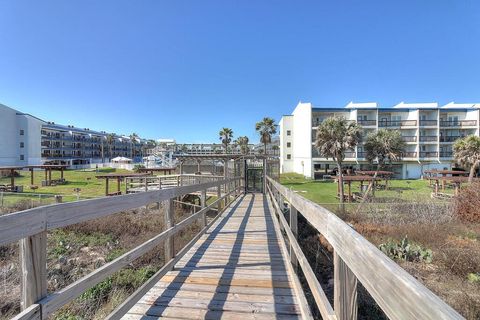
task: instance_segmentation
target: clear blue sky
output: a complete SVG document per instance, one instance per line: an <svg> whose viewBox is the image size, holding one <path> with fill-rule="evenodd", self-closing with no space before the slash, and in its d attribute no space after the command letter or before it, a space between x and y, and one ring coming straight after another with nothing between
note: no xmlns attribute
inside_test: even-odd
<svg viewBox="0 0 480 320"><path fill-rule="evenodd" d="M136 132L147 138L173 137L182 142L218 141L218 131L223 126L232 127L236 136L247 135L254 141L258 141L253 124L265 116L271 116L278 121L282 114L289 114L298 101L310 101L317 105L342 106L351 101L363 102L376 101L386 106L400 102L480 102L480 1L474 0L320 1L227 1L158 1L83 0L79 1L36 1L0 0L0 102L54 122L123 133Z"/></svg>

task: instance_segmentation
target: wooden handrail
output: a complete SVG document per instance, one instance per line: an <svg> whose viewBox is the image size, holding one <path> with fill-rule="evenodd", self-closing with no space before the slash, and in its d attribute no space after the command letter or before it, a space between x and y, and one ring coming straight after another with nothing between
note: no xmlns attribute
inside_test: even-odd
<svg viewBox="0 0 480 320"><path fill-rule="evenodd" d="M343 320L345 314L356 314L356 310L349 310L355 306L347 305L353 301L345 298L344 294L348 295L349 291L355 292L353 296L356 301L356 280L348 276L350 269L353 276L358 279L390 319L464 319L461 315L423 285L333 213L322 207L294 193L271 178L267 177L268 186L272 192L272 197L276 203L281 217L284 199L304 216L311 225L327 239L334 249L335 259L335 302L334 310L338 319ZM337 298L339 290L341 294L339 298L340 305L337 305ZM336 277L343 273L344 277Z"/></svg>
<svg viewBox="0 0 480 320"><path fill-rule="evenodd" d="M46 231L110 215L122 211L129 210L153 203L167 200L187 194L222 185L240 178L231 178L229 179L215 181L199 184L132 194L84 200L73 202L49 205L30 209L0 216L0 245L6 244Z"/></svg>
<svg viewBox="0 0 480 320"><path fill-rule="evenodd" d="M20 240L22 273L22 303L23 311L14 319L41 319L46 318L61 307L74 299L90 288L102 281L163 242L167 243L171 250L165 250L167 262L161 270L174 266L170 263L176 259L173 249L173 235L184 229L198 219L202 217L202 226L207 227L206 214L210 209L216 209L220 214L221 203L225 202L222 207L227 207L231 194L235 199L242 187L240 182L236 188L228 188L233 183L237 183L240 177L233 178L186 186L127 195L51 205L0 216L0 245ZM46 234L49 230L109 215L160 201L166 201L169 205L166 214L166 230L66 287L48 296L46 290L47 281L46 274ZM173 199L180 196L201 190L203 201L202 209L177 224L173 224ZM222 185L228 191L207 206L205 202L206 190L213 187L220 189Z"/></svg>

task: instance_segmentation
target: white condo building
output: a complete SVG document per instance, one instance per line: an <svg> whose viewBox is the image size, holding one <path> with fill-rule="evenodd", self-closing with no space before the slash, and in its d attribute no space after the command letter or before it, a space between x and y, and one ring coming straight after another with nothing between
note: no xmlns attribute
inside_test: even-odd
<svg viewBox="0 0 480 320"><path fill-rule="evenodd" d="M103 131L96 131L85 128L80 128L70 125L61 125L46 121L0 104L0 166L21 166L47 164L56 164L79 165L100 163L118 156L131 157L140 160L147 144L145 139L130 139L130 137L107 133Z"/></svg>
<svg viewBox="0 0 480 320"><path fill-rule="evenodd" d="M332 159L327 159L317 151L314 145L317 126L328 117L335 116L341 116L349 120L358 122L364 129L364 137L370 132L380 128L400 130L407 145L407 149L401 161L393 164L391 168L399 178L418 178L422 176L424 170L451 168L455 165L453 161L452 146L455 139L474 134L478 136L480 132L480 104L469 103L465 104L451 103L441 106L436 103L406 103L402 102L392 107L381 107L376 103L355 103L351 102L344 107L318 107L311 104L299 102L291 115L284 115L280 121L280 157L281 173L295 172L310 178L318 177L336 166ZM358 169L369 169L373 166L365 160L365 154L363 150L363 141L358 146L346 154L345 165L354 167Z"/></svg>

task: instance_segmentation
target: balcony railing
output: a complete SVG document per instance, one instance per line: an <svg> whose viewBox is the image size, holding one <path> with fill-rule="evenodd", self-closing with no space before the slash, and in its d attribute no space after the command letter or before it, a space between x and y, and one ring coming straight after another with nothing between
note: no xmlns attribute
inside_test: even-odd
<svg viewBox="0 0 480 320"><path fill-rule="evenodd" d="M415 136L402 136L402 140L405 142L415 142L417 141L417 137Z"/></svg>
<svg viewBox="0 0 480 320"><path fill-rule="evenodd" d="M417 156L417 152L403 152L402 155L403 158L416 158Z"/></svg>
<svg viewBox="0 0 480 320"><path fill-rule="evenodd" d="M453 151L443 151L441 152L440 153L440 157L443 158L449 158L453 157Z"/></svg>
<svg viewBox="0 0 480 320"><path fill-rule="evenodd" d="M449 120L447 121L440 121L440 126L443 127L461 127L472 126L476 126L477 122L476 120Z"/></svg>
<svg viewBox="0 0 480 320"><path fill-rule="evenodd" d="M437 126L438 123L437 120L420 120L420 126Z"/></svg>
<svg viewBox="0 0 480 320"><path fill-rule="evenodd" d="M379 123L379 127L410 127L418 125L416 120L380 120Z"/></svg>
<svg viewBox="0 0 480 320"><path fill-rule="evenodd" d="M421 151L420 154L420 158L437 158L438 156L438 152L430 151Z"/></svg>
<svg viewBox="0 0 480 320"><path fill-rule="evenodd" d="M361 158L361 159L365 158L366 154L366 152L362 152L364 151L360 152L357 152L357 158Z"/></svg>
<svg viewBox="0 0 480 320"><path fill-rule="evenodd" d="M376 120L357 120L357 123L363 126L376 126Z"/></svg>
<svg viewBox="0 0 480 320"><path fill-rule="evenodd" d="M355 152L353 151L349 151L345 152L345 158L355 158Z"/></svg>
<svg viewBox="0 0 480 320"><path fill-rule="evenodd" d="M463 136L440 136L440 142L453 142L457 140L458 139L463 138Z"/></svg>
<svg viewBox="0 0 480 320"><path fill-rule="evenodd" d="M438 138L437 136L420 136L420 141L423 142L436 142Z"/></svg>

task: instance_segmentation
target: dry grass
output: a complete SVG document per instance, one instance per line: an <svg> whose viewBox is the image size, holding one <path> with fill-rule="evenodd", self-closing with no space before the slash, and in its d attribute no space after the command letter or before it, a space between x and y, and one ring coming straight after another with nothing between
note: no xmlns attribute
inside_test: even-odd
<svg viewBox="0 0 480 320"><path fill-rule="evenodd" d="M158 234L164 230L164 208L153 205L147 209L144 207L128 211L55 230L49 232L47 253L48 287L49 292L54 292L70 284L124 253ZM116 273L58 311L53 318L58 319L103 319L119 304L164 264L164 250L163 243L135 261L127 267ZM0 247L0 270L4 276L2 280L4 284L0 294L0 319L7 319L19 312L19 284L18 245L10 245ZM175 246L178 250L186 244L200 229L199 225L193 224L175 237ZM175 220L181 221L192 213L187 210L176 208L175 213ZM20 203L14 211L24 209Z"/></svg>

